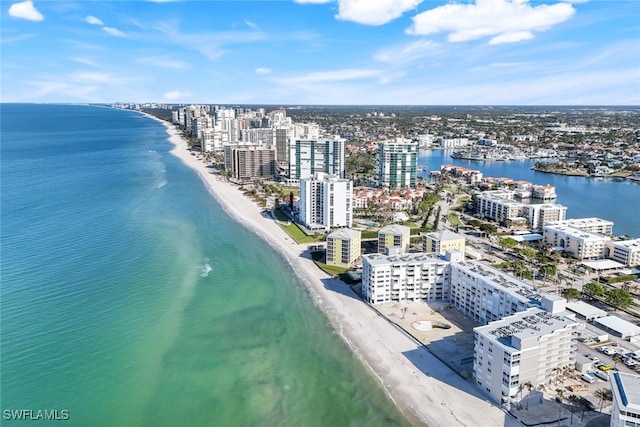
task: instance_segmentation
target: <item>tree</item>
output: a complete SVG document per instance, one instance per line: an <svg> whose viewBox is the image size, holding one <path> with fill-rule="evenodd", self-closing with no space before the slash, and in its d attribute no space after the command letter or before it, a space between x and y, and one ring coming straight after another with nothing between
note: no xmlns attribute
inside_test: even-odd
<svg viewBox="0 0 640 427"><path fill-rule="evenodd" d="M633 298L631 294L627 290L621 289L612 289L605 292L605 299L607 303L615 307L623 309L627 307L633 303Z"/></svg>
<svg viewBox="0 0 640 427"><path fill-rule="evenodd" d="M518 244L518 242L514 239L510 237L508 237L500 240L499 244L505 248L513 248L517 246Z"/></svg>
<svg viewBox="0 0 640 427"><path fill-rule="evenodd" d="M293 211L294 207L294 195L292 190L289 194L289 207L290 211Z"/></svg>
<svg viewBox="0 0 640 427"><path fill-rule="evenodd" d="M529 408L529 402L531 391L533 388L533 384L530 382L532 381L526 381L524 384L528 391L527 397L526 408L527 411Z"/></svg>
<svg viewBox="0 0 640 427"><path fill-rule="evenodd" d="M580 298L581 293L578 289L572 288L567 288L562 291L562 295L569 301Z"/></svg>
<svg viewBox="0 0 640 427"><path fill-rule="evenodd" d="M591 297L598 296L603 296L605 293L605 288L600 284L595 282L591 282L584 285L582 291L585 294Z"/></svg>

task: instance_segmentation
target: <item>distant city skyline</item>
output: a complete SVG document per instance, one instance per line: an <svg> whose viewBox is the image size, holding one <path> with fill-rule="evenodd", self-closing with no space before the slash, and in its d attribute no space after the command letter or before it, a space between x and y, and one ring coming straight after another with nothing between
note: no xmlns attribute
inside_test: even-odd
<svg viewBox="0 0 640 427"><path fill-rule="evenodd" d="M322 0L212 1L166 0L98 1L2 1L1 102L77 102L100 103L124 102L313 105L640 105L640 0L589 1L579 0L474 0L458 3L436 0Z"/></svg>

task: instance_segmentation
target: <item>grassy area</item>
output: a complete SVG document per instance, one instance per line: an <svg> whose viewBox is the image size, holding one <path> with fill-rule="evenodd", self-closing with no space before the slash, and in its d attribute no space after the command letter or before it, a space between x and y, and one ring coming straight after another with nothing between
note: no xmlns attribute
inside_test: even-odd
<svg viewBox="0 0 640 427"><path fill-rule="evenodd" d="M462 224L462 223L457 215L451 214L450 213L447 217L447 219L451 225L457 226Z"/></svg>
<svg viewBox="0 0 640 427"><path fill-rule="evenodd" d="M423 232L431 232L432 230L433 229L429 226L426 228L411 228L410 234L413 235L418 235Z"/></svg>
<svg viewBox="0 0 640 427"><path fill-rule="evenodd" d="M373 238L377 238L378 236L378 231L372 230L365 230L361 232L361 238L365 238L368 239Z"/></svg>
<svg viewBox="0 0 640 427"><path fill-rule="evenodd" d="M335 276L339 276L341 277L346 276L346 272L350 269L341 267L328 265L324 262L325 260L325 254L322 252L317 252L312 254L312 258L317 266L325 272L330 275Z"/></svg>
<svg viewBox="0 0 640 427"><path fill-rule="evenodd" d="M313 243L322 241L326 240L326 236L324 234L316 235L308 235L294 222L284 213L280 209L274 210L275 214L277 220L283 222L288 222L288 225L287 225L281 223L280 225L290 236L293 239L298 243Z"/></svg>

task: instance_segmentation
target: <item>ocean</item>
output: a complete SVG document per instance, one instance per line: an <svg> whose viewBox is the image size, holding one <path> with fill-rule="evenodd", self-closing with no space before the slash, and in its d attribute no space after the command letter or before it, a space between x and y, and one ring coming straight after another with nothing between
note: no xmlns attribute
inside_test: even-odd
<svg viewBox="0 0 640 427"><path fill-rule="evenodd" d="M10 421L17 417L66 417L65 426L403 426L409 424L383 392L379 384L336 333L286 261L265 242L228 217L194 172L168 153L171 148L163 125L135 112L88 106L62 105L1 104L1 215L0 386L2 425L22 425L25 421ZM40 421L38 425L61 425L59 421Z"/></svg>

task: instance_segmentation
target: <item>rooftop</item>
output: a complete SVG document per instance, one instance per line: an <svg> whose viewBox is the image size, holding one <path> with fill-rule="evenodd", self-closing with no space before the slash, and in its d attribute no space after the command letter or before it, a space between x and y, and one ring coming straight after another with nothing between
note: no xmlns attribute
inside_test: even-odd
<svg viewBox="0 0 640 427"><path fill-rule="evenodd" d="M420 252L421 253L407 253L396 255L374 254L364 255L362 260L367 260L370 265L382 265L404 263L432 263L447 264L448 262L428 254Z"/></svg>
<svg viewBox="0 0 640 427"><path fill-rule="evenodd" d="M410 233L410 228L408 227L396 224L392 224L386 226L379 230L379 234L405 234Z"/></svg>
<svg viewBox="0 0 640 427"><path fill-rule="evenodd" d="M635 413L640 413L640 376L617 371L611 371L609 374L612 387L613 397L616 401L618 407L626 412L632 411Z"/></svg>

